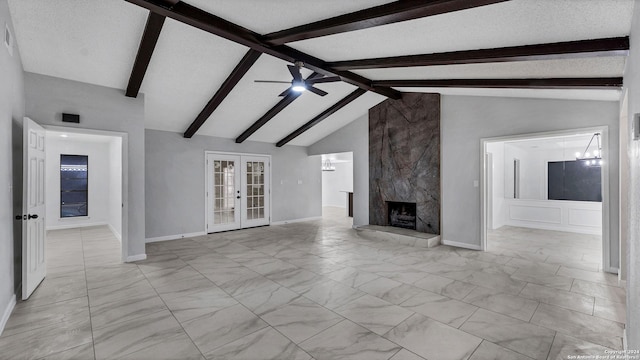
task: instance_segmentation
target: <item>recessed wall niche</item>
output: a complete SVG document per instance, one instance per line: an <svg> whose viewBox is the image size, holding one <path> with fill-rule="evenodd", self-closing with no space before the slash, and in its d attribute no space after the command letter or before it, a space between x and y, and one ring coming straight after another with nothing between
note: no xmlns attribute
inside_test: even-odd
<svg viewBox="0 0 640 360"><path fill-rule="evenodd" d="M388 202L416 203L416 222L415 227L417 231L435 234L440 233L440 95L420 93L404 93L401 100L388 99L369 110L369 204L370 208L369 221L372 225L389 226Z"/></svg>

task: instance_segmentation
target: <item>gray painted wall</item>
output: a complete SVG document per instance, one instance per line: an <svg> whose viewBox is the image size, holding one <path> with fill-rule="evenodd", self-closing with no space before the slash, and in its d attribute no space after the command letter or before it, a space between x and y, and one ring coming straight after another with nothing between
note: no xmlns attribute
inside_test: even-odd
<svg viewBox="0 0 640 360"><path fill-rule="evenodd" d="M628 349L640 349L640 153L640 140L631 141L628 151L631 165L630 172L630 186L631 192L628 197L629 215L628 227L629 240L627 247L628 276L627 281L627 315L626 330ZM640 113L640 3L636 2L634 10L630 38L630 53L626 63L624 78L624 83L628 93L628 128L633 130L632 121L634 114Z"/></svg>
<svg viewBox="0 0 640 360"><path fill-rule="evenodd" d="M308 155L318 155L343 152L353 152L353 172L354 212L353 225L357 226L369 224L369 124L368 115L364 115L340 129L308 147Z"/></svg>
<svg viewBox="0 0 640 360"><path fill-rule="evenodd" d="M145 216L144 129L144 98L141 93L136 99L125 97L123 90L110 88L25 72L26 115L40 124L128 133L128 192L123 195L124 203L128 202L128 225L122 224L128 228L128 256L145 254ZM80 124L62 123L61 118L62 112L80 114Z"/></svg>
<svg viewBox="0 0 640 360"><path fill-rule="evenodd" d="M151 238L192 233L205 231L205 151L212 151L272 155L271 168L272 183L271 188L272 222L321 216L321 161L319 157L308 157L304 147L288 146L277 148L272 144L248 141L237 145L234 140L207 136L195 136L188 140L178 133L147 129L145 133L146 141L146 230L146 238Z"/></svg>
<svg viewBox="0 0 640 360"><path fill-rule="evenodd" d="M599 126L605 125L609 127L609 173L611 266L615 268L618 264L618 148L619 106L616 102L481 97L454 96L442 96L442 107L441 134L442 140L442 239L480 246L480 188L473 186L473 180L480 180L480 139L510 135Z"/></svg>
<svg viewBox="0 0 640 360"><path fill-rule="evenodd" d="M22 175L21 171L22 159L22 125L25 105L24 98L24 92L23 71L19 51L14 41L13 56L11 56L4 45L4 41L0 41L0 48L0 320L4 314L21 281L21 223L14 220L14 215L22 214ZM11 20L7 0L0 0L0 30L4 39L4 24L9 24L11 32L15 34Z"/></svg>

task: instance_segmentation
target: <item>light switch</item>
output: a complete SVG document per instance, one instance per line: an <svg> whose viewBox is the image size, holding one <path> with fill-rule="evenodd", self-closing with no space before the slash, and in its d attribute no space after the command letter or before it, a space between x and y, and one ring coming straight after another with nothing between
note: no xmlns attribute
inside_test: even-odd
<svg viewBox="0 0 640 360"><path fill-rule="evenodd" d="M302 180L298 180L298 183L299 185L303 183Z"/></svg>
<svg viewBox="0 0 640 360"><path fill-rule="evenodd" d="M477 188L478 186L479 188L479 182L478 180L474 180L473 182L473 186Z"/></svg>

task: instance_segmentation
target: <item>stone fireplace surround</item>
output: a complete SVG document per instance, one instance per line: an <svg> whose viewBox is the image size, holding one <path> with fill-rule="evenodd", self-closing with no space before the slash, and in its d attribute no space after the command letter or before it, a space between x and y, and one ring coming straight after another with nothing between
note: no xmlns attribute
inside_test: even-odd
<svg viewBox="0 0 640 360"><path fill-rule="evenodd" d="M369 110L369 204L370 208L369 221L371 225L389 226L388 202L416 203L416 231L434 234L440 234L440 94L404 93L401 100L388 99Z"/></svg>

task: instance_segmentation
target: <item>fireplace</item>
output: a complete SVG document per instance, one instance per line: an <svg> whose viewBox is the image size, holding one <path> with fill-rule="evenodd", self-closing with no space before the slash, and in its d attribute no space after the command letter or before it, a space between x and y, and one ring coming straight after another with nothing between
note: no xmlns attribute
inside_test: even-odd
<svg viewBox="0 0 640 360"><path fill-rule="evenodd" d="M388 225L396 227L411 229L416 230L416 203L398 202L387 202L388 210Z"/></svg>

